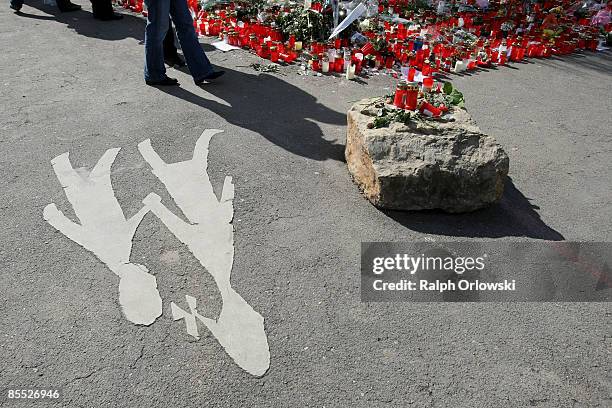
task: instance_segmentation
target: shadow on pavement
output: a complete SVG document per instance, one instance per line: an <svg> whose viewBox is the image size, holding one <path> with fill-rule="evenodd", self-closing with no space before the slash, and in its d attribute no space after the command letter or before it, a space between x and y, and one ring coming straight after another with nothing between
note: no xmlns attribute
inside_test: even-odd
<svg viewBox="0 0 612 408"><path fill-rule="evenodd" d="M92 38L108 41L114 41L132 38L144 44L144 38L146 19L145 17L127 12L123 13L121 8L115 6L114 10L124 16L122 20L110 21L105 22L94 19L92 13L86 10L81 10L73 12L61 12L57 7L45 5L40 1L25 1L25 5L39 10L51 16L41 16L21 11L14 14L18 17L28 18L36 20L55 20L60 23L64 24L70 29L74 30L77 34ZM207 53L216 49L208 44L201 44Z"/></svg>
<svg viewBox="0 0 612 408"><path fill-rule="evenodd" d="M61 12L57 7L53 6L45 5L40 0L32 1L25 0L24 5L37 9L52 16L42 16L31 14L26 12L27 8L24 7L21 12L15 13L17 17L23 17L38 20L49 20L54 19L58 22L64 24L78 34L88 37L110 41L121 40L127 38L133 38L141 42L144 41L144 33L145 19L128 13L121 14L125 17L122 20L103 22L94 19L92 13L86 10L82 10L71 12ZM115 8L116 11L122 11L118 8Z"/></svg>
<svg viewBox="0 0 612 408"><path fill-rule="evenodd" d="M344 145L324 139L322 131L314 121L336 125L346 125L346 115L335 111L319 103L315 97L275 76L267 74L249 74L225 68L226 74L215 83L205 84L202 89L230 104L231 107L206 98L179 87L159 87L161 91L211 111L215 113L233 125L256 132L278 146L294 154L320 161L331 159L340 161L344 161Z"/></svg>
<svg viewBox="0 0 612 408"><path fill-rule="evenodd" d="M541 59L537 61L543 65L550 66L567 67L568 65L602 73L605 74L612 74L612 50L596 52L586 51L558 57L557 56L547 59Z"/></svg>
<svg viewBox="0 0 612 408"><path fill-rule="evenodd" d="M565 240L561 234L545 224L536 211L539 207L530 203L530 199L524 196L514 185L510 177L508 178L502 199L498 204L475 212L463 214L451 214L438 211L412 212L390 211L383 211L389 217L411 230L430 234L457 237L466 237L495 238L513 236L555 241Z"/></svg>

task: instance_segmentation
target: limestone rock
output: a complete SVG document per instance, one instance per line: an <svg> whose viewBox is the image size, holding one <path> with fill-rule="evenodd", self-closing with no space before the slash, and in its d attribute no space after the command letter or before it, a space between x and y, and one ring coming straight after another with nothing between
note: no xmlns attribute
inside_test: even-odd
<svg viewBox="0 0 612 408"><path fill-rule="evenodd" d="M495 139L482 133L464 109L457 109L445 119L434 119L411 121L408 125L393 123L387 128L367 129L374 118L373 99L366 99L356 103L348 112L348 125L345 155L350 173L366 197L377 207L398 210L440 209L449 212L468 212L484 207L501 199L505 181L509 168L509 157Z"/></svg>

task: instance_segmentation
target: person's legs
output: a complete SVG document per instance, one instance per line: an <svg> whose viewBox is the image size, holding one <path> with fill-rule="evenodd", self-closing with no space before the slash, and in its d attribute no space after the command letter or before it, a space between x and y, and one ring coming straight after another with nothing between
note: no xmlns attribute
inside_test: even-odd
<svg viewBox="0 0 612 408"><path fill-rule="evenodd" d="M190 72L196 82L200 81L214 72L212 65L205 54L199 41L194 29L192 16L188 8L186 0L170 0L170 13L177 32L178 38Z"/></svg>
<svg viewBox="0 0 612 408"><path fill-rule="evenodd" d="M175 44L175 40L174 31L170 22L168 30L164 38L163 45L163 50L165 59L172 58L176 57L178 53Z"/></svg>
<svg viewBox="0 0 612 408"><path fill-rule="evenodd" d="M63 12L68 12L81 10L81 6L76 4L72 4L70 0L57 0L56 3L59 10Z"/></svg>
<svg viewBox="0 0 612 408"><path fill-rule="evenodd" d="M10 8L16 11L20 11L23 5L23 0L10 0Z"/></svg>
<svg viewBox="0 0 612 408"><path fill-rule="evenodd" d="M186 65L184 60L179 56L175 43L175 37L174 30L172 26L172 22L170 22L169 28L166 34L163 42L163 46L164 58L166 64L172 67L183 67Z"/></svg>
<svg viewBox="0 0 612 408"><path fill-rule="evenodd" d="M93 17L96 19L104 21L118 20L124 17L120 14L114 13L114 11L111 0L91 0L92 5Z"/></svg>
<svg viewBox="0 0 612 408"><path fill-rule="evenodd" d="M163 47L163 41L169 26L170 0L145 0L148 10L147 23L145 31L145 65L144 74L145 80L154 82L163 80L167 78L164 64Z"/></svg>

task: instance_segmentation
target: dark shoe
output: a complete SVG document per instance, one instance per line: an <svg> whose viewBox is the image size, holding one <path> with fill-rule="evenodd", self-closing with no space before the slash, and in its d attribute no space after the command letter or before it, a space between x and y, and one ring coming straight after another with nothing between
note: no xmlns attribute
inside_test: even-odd
<svg viewBox="0 0 612 408"><path fill-rule="evenodd" d="M150 86L174 86L179 85L178 79L167 77L161 80L157 81L155 81L145 80L145 83Z"/></svg>
<svg viewBox="0 0 612 408"><path fill-rule="evenodd" d="M23 2L19 1L11 0L10 3L10 8L18 12L20 11L23 5Z"/></svg>
<svg viewBox="0 0 612 408"><path fill-rule="evenodd" d="M57 5L58 9L62 12L69 12L81 10L81 6L70 2L69 0L65 0L61 1L57 1Z"/></svg>
<svg viewBox="0 0 612 408"><path fill-rule="evenodd" d="M96 19L102 21L108 21L121 20L123 17L123 15L115 13L110 13L108 14L98 15L94 14L94 19Z"/></svg>
<svg viewBox="0 0 612 408"><path fill-rule="evenodd" d="M214 71L206 76L200 79L194 81L196 85L201 85L205 81L211 81L215 79L220 77L225 74L225 71L221 70L217 71Z"/></svg>
<svg viewBox="0 0 612 408"><path fill-rule="evenodd" d="M170 57L165 58L165 62L168 66L173 67L185 67L186 65L185 61L177 54Z"/></svg>

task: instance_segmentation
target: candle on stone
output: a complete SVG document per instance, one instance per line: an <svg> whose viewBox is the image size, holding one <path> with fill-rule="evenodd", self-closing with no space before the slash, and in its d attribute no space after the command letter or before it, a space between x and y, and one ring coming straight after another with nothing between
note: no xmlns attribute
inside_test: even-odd
<svg viewBox="0 0 612 408"><path fill-rule="evenodd" d="M397 85L394 97L393 104L397 107L401 109L404 109L407 90L407 83L403 81L400 81Z"/></svg>
<svg viewBox="0 0 612 408"><path fill-rule="evenodd" d="M441 116L442 112L442 110L425 100L423 100L420 105L419 107L419 111L424 115L430 117L436 117Z"/></svg>
<svg viewBox="0 0 612 408"><path fill-rule="evenodd" d="M419 86L418 88L418 83L414 82L408 82L406 88L405 105L405 109L410 110L415 110L417 107L418 93Z"/></svg>

